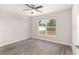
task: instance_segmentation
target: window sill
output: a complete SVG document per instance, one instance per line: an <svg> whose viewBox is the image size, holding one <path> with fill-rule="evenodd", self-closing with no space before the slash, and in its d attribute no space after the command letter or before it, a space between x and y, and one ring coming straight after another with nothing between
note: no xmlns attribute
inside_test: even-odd
<svg viewBox="0 0 79 59"><path fill-rule="evenodd" d="M56 37L56 35L48 35L38 34L38 36L41 35L39 36L51 37Z"/></svg>

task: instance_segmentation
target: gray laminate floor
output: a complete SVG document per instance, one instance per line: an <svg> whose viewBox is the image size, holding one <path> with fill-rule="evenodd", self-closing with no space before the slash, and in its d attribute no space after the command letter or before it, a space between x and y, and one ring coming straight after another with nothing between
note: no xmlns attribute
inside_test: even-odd
<svg viewBox="0 0 79 59"><path fill-rule="evenodd" d="M72 55L72 50L70 46L68 46L60 44L50 42L37 39L27 39L29 40L25 40L18 42L14 43L1 47L0 48L0 55Z"/></svg>

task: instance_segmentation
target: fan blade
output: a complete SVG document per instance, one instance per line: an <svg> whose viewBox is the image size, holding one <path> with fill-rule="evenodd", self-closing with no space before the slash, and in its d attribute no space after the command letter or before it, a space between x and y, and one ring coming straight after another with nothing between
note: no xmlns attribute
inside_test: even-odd
<svg viewBox="0 0 79 59"><path fill-rule="evenodd" d="M43 11L37 10L35 10L41 13Z"/></svg>
<svg viewBox="0 0 79 59"><path fill-rule="evenodd" d="M33 9L35 8L31 6L33 5L25 4L26 5L32 9Z"/></svg>
<svg viewBox="0 0 79 59"><path fill-rule="evenodd" d="M33 10L31 9L23 9L23 11L29 10Z"/></svg>
<svg viewBox="0 0 79 59"><path fill-rule="evenodd" d="M37 9L42 8L44 6L39 6L37 7L35 8Z"/></svg>

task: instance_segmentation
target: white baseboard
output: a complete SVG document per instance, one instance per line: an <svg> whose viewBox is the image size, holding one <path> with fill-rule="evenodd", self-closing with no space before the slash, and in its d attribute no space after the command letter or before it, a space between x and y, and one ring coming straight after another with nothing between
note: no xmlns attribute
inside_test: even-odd
<svg viewBox="0 0 79 59"><path fill-rule="evenodd" d="M4 46L17 42L24 40L31 39L29 38L26 38L22 39L10 42L0 45L0 47Z"/></svg>
<svg viewBox="0 0 79 59"><path fill-rule="evenodd" d="M52 41L44 39L34 37L30 38L32 37L28 38L26 38L15 41L7 43L0 45L0 47L10 44L17 42L24 40L31 39L33 38L43 40L56 43L65 45L73 47L72 46L72 44L69 44L60 42Z"/></svg>
<svg viewBox="0 0 79 59"><path fill-rule="evenodd" d="M62 43L63 42L52 41L44 39L33 37L32 38L43 40L55 43L61 44L69 46L73 47L72 46L72 44Z"/></svg>

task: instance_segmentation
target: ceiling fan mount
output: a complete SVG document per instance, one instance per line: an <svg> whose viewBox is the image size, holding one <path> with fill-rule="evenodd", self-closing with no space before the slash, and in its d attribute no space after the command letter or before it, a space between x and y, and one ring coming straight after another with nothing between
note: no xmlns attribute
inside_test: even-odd
<svg viewBox="0 0 79 59"><path fill-rule="evenodd" d="M43 12L38 9L43 8L43 6L42 5L38 5L30 4L25 4L26 6L30 8L31 9L23 9L23 11L31 11L31 15L32 14L36 11L40 13Z"/></svg>

